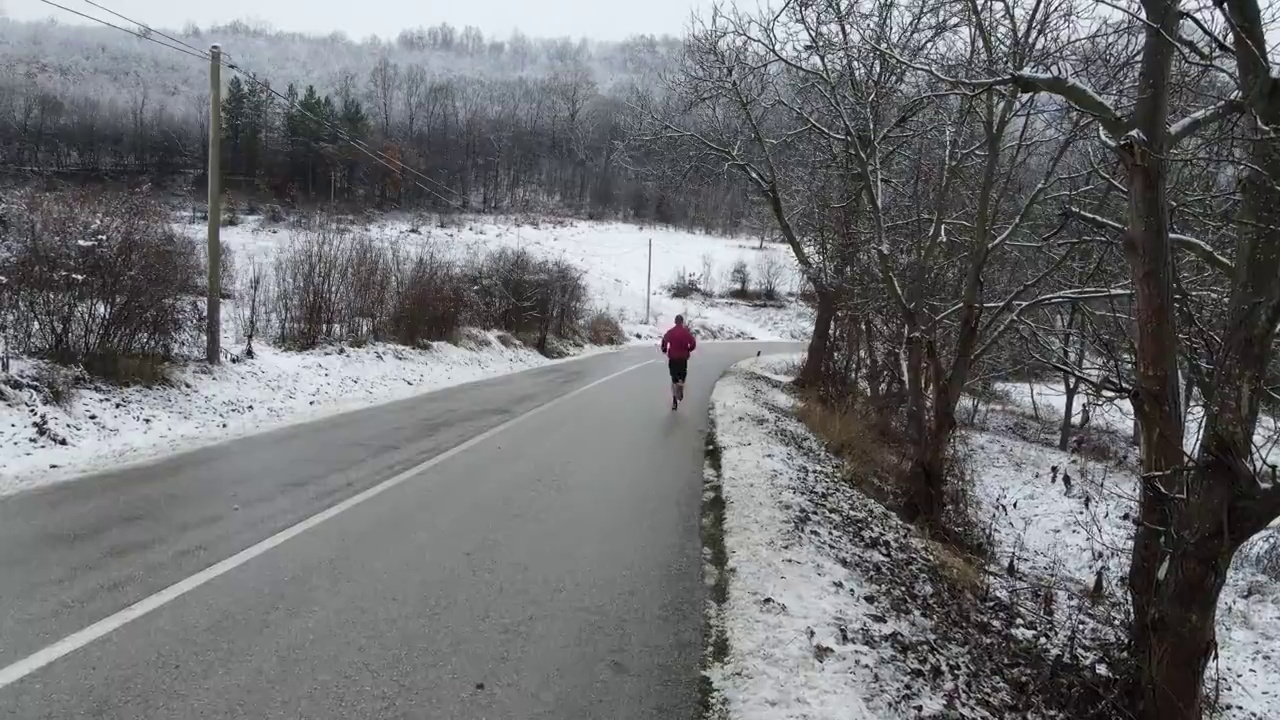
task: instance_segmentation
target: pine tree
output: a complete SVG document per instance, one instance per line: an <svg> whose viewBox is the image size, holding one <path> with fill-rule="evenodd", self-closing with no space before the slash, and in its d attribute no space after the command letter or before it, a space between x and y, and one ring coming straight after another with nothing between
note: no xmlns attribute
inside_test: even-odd
<svg viewBox="0 0 1280 720"><path fill-rule="evenodd" d="M354 141L365 142L370 130L370 120L360 101L351 95L342 100L341 115L339 125L347 137ZM363 153L346 141L338 145L341 150L340 155L343 166L344 187L350 187L357 181Z"/></svg>
<svg viewBox="0 0 1280 720"><path fill-rule="evenodd" d="M246 136L249 106L249 96L244 84L238 76L233 76L228 85L228 91L221 104L222 142L222 167L224 176L243 174L245 169L244 146Z"/></svg>

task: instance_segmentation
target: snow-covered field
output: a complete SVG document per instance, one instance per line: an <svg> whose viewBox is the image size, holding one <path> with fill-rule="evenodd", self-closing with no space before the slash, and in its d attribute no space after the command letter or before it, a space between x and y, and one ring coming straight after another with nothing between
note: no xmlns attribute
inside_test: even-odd
<svg viewBox="0 0 1280 720"><path fill-rule="evenodd" d="M675 315L683 313L700 336L722 339L785 340L807 339L813 316L810 308L789 298L779 303L749 303L729 299L698 296L682 299L673 298L666 290L678 276L696 277L701 288L719 296L732 287L729 276L735 262L745 262L753 286L766 267L778 274L780 292L794 293L800 280L790 248L772 243L759 250L758 241L746 238L728 238L662 227L645 227L624 223L549 219L537 220L483 216L446 217L442 222L404 219L378 222L361 229L385 241L398 241L410 246L429 246L459 258L496 247L520 247L541 256L566 260L583 270L597 308L616 315L633 339L655 340L671 323ZM222 242L234 249L242 267L251 255L266 259L291 236L287 226L270 226L251 218L239 226L221 229ZM180 225L181 230L202 238L204 225ZM649 322L645 322L647 282L650 278ZM649 244L652 242L652 272L649 268Z"/></svg>
<svg viewBox="0 0 1280 720"><path fill-rule="evenodd" d="M1124 455L1109 463L1060 452L1029 436L1015 411L1028 412L1030 403L986 412L980 428L967 430L965 454L976 483L977 514L988 519L996 547L989 567L979 568L923 538L841 476L840 464L795 416L796 400L781 386L790 358L766 357L740 363L716 385L711 406L720 465L708 468L708 489L723 496L728 601L708 609L714 634L727 640L727 656L709 658L708 671L716 716L730 720L800 718L1065 718L1063 697L1097 707L1114 688L1103 651L1119 640L1127 603L1124 587L1130 529L1124 518L1134 496L1135 478ZM1233 565L1218 613L1222 717L1238 720L1280 717L1280 583L1263 573L1253 546ZM1091 594L1099 570L1104 581L1104 596ZM1056 438L1049 422L1044 438ZM953 579L939 583L940 570Z"/></svg>
<svg viewBox="0 0 1280 720"><path fill-rule="evenodd" d="M543 365L552 361L522 346L506 347L492 333L478 332L467 349L438 342L428 351L383 344L360 348L333 348L302 353L282 351L256 340L256 358L211 369L198 363L173 369L171 386L120 389L84 383L62 404L38 390L40 365L19 359L8 376L0 376L0 494L304 420L397 399L451 385ZM523 246L536 254L567 259L583 270L591 288L593 306L617 315L634 342L654 342L677 313L685 313L702 339L787 339L806 336L811 316L807 308L794 301L767 306L705 298L674 300L663 289L678 271L701 272L705 264L720 279L740 257L754 270L765 254L782 267L789 283L794 283L794 264L785 247L770 246L760 252L751 241L613 223L558 221L530 222L476 217L418 226L411 221L379 222L366 229L381 238L409 243L432 243L459 256L501 246ZM274 252L293 235L289 226L270 226L250 217L240 225L222 228L222 239L243 274L251 257L269 265ZM223 347L238 352L244 343L233 301L224 303ZM649 239L653 241L653 280L650 323L644 322ZM178 224L179 230L201 236L203 225Z"/></svg>

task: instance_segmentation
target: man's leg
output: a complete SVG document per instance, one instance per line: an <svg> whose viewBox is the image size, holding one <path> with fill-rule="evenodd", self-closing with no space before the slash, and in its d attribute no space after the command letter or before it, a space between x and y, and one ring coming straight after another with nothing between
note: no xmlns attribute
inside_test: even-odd
<svg viewBox="0 0 1280 720"><path fill-rule="evenodd" d="M669 360L668 362L671 384L672 410L677 410L679 398L678 379L678 363L674 360Z"/></svg>

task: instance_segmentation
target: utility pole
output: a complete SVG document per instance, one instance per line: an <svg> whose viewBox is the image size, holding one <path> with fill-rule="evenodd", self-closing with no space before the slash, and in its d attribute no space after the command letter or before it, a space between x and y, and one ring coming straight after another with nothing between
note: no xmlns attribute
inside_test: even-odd
<svg viewBox="0 0 1280 720"><path fill-rule="evenodd" d="M217 365L220 361L220 339L221 321L220 304L221 282L221 251L219 234L221 217L220 196L220 153L221 49L219 44L212 44L210 51L210 90L211 104L210 108L208 168L208 218L207 231L208 252L207 313L207 362Z"/></svg>
<svg viewBox="0 0 1280 720"><path fill-rule="evenodd" d="M646 284L646 301L645 324L650 323L650 307L651 285L652 263L652 239L648 239L648 260Z"/></svg>

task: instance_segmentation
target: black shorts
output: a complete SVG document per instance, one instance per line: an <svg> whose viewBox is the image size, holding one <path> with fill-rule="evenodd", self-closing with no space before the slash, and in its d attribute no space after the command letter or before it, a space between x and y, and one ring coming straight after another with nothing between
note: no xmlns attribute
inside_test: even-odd
<svg viewBox="0 0 1280 720"><path fill-rule="evenodd" d="M668 362L671 379L673 383L684 383L687 375L688 359L669 359Z"/></svg>

